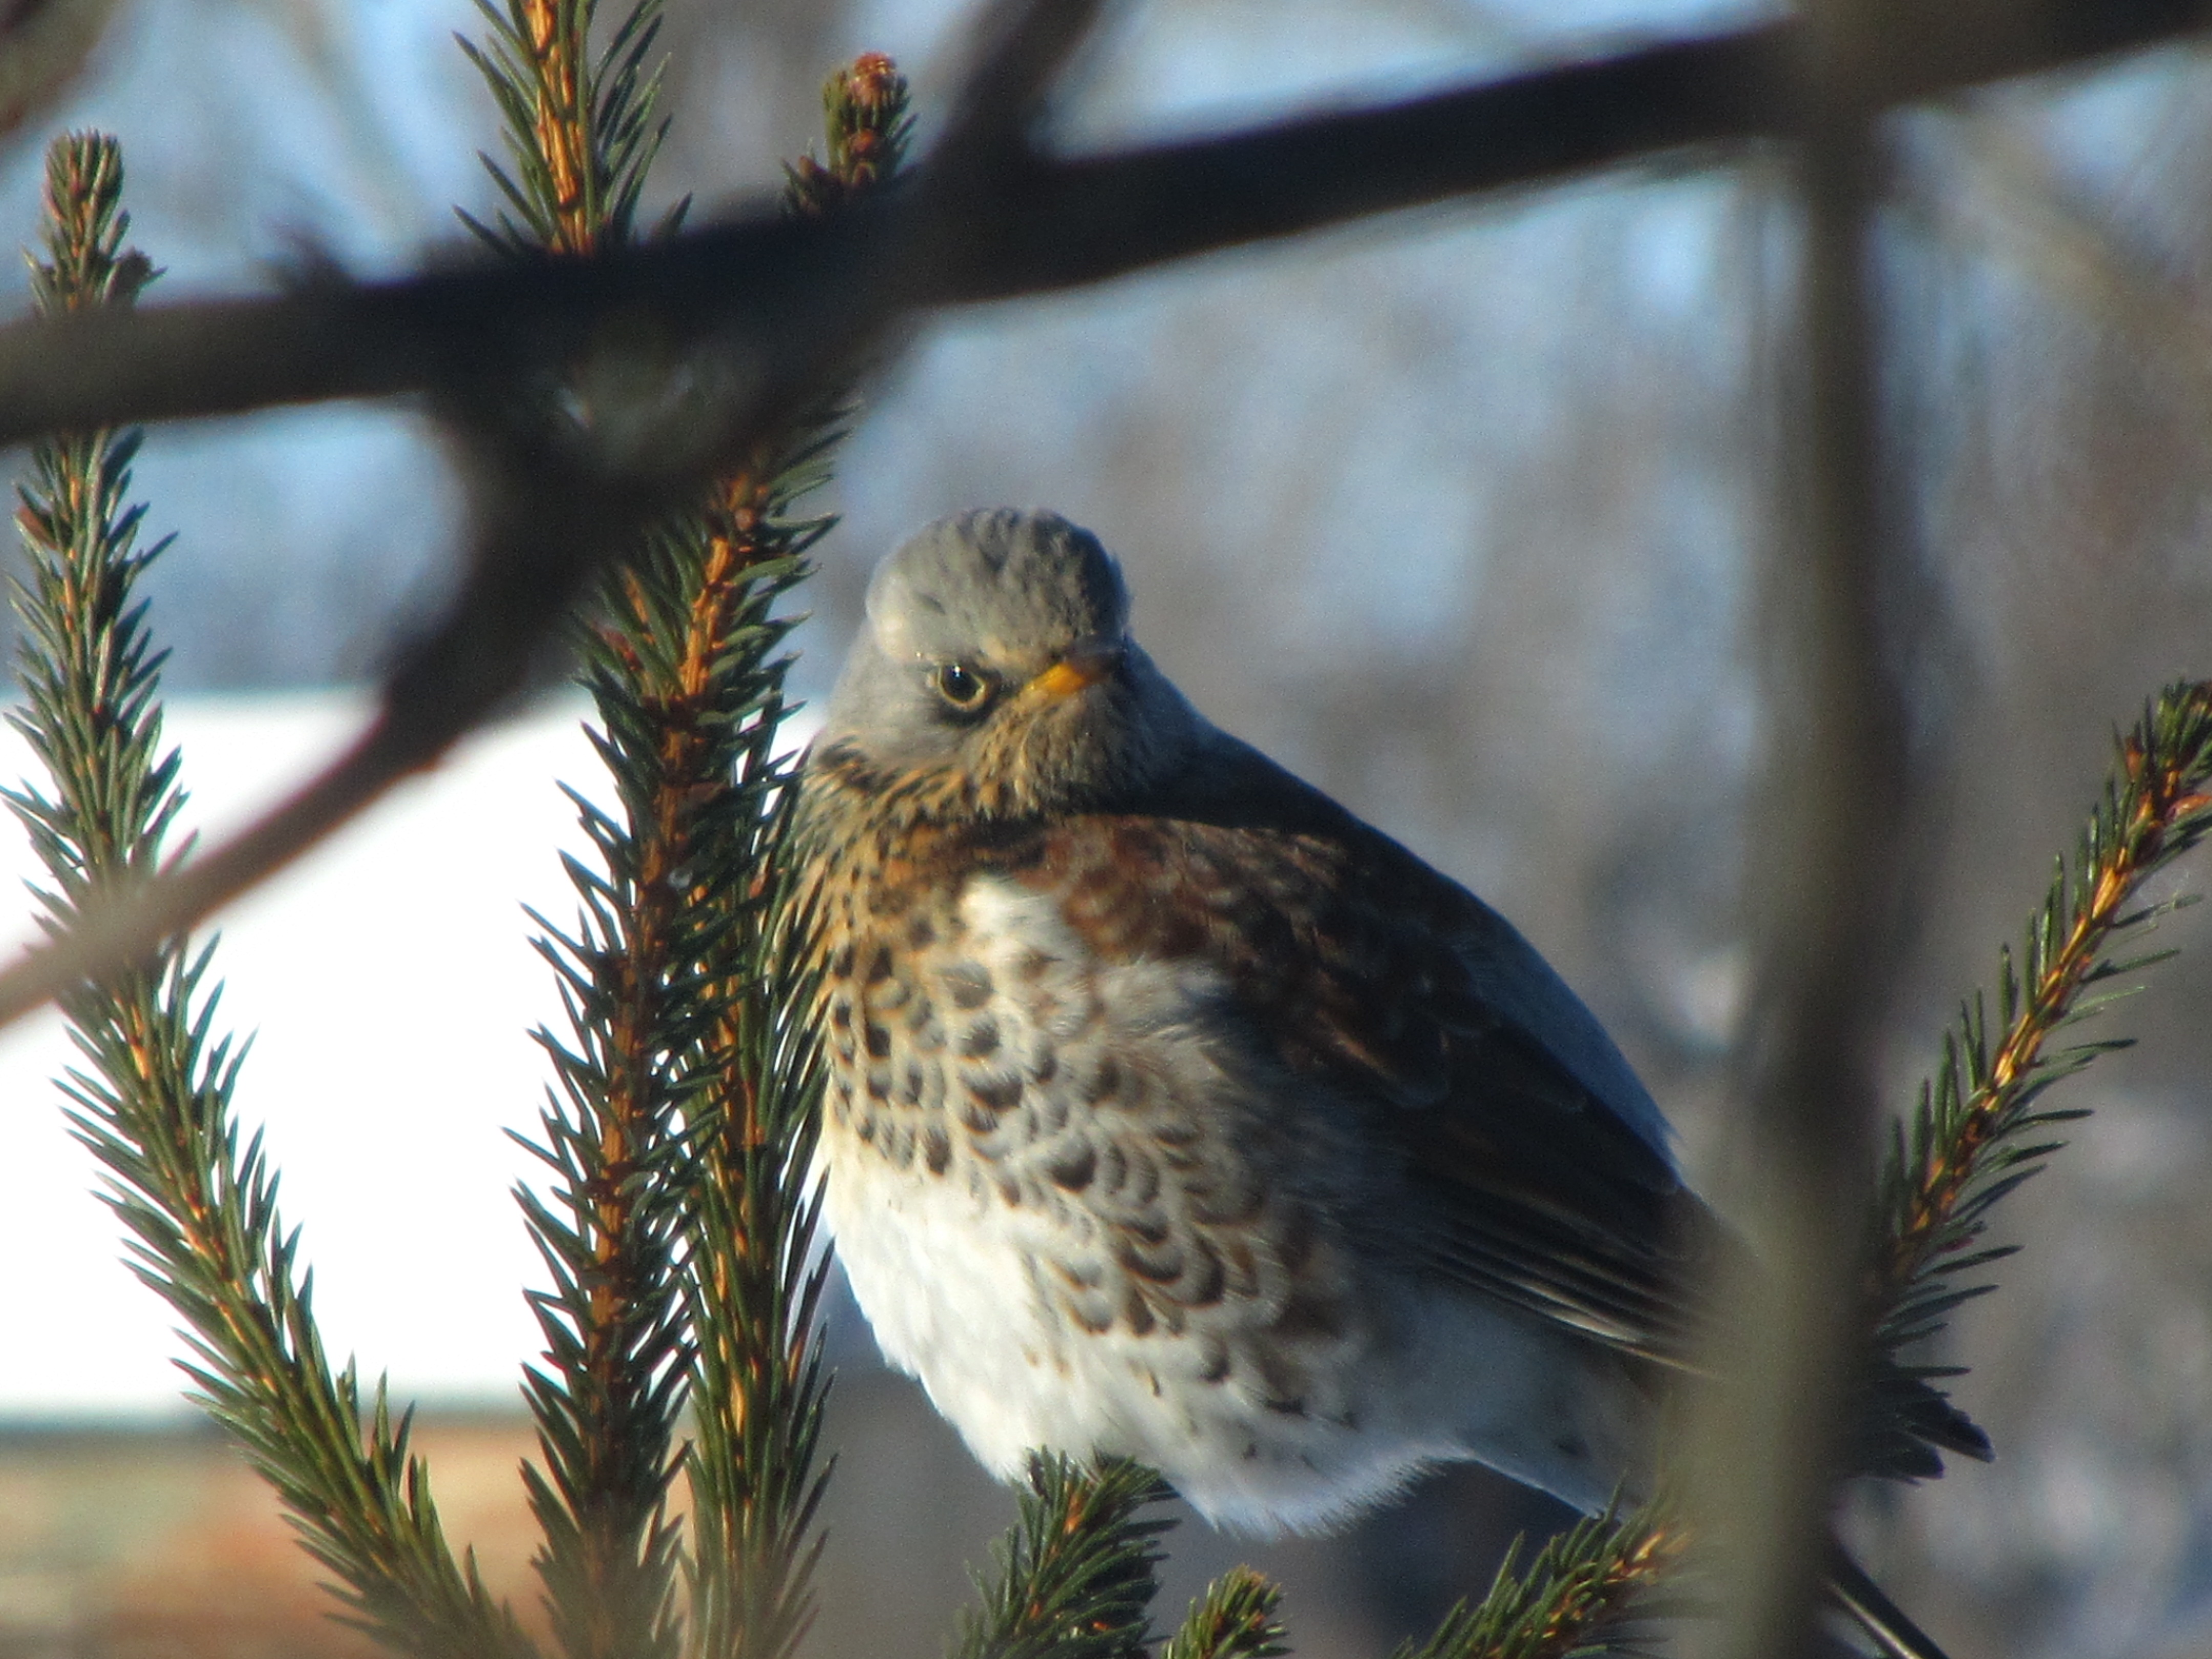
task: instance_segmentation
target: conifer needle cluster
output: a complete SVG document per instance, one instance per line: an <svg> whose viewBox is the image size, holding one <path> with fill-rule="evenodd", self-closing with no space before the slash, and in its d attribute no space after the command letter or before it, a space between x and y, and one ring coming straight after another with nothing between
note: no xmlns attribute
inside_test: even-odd
<svg viewBox="0 0 2212 1659"><path fill-rule="evenodd" d="M380 1380L364 1400L353 1365L333 1370L312 1315L312 1283L276 1206L276 1179L258 1134L243 1139L229 1108L244 1051L217 1030L212 946L174 938L148 960L67 995L63 1006L88 1066L63 1081L74 1129L108 1171L107 1200L125 1224L132 1269L183 1317L191 1358L183 1364L197 1399L234 1437L279 1495L306 1547L331 1574L344 1617L397 1652L424 1656L506 1656L529 1651L514 1621L446 1544L425 1469L410 1450L409 1416L394 1417ZM49 783L6 792L53 884L40 896L52 928L158 868L184 802L178 751L163 748L159 668L136 583L167 544L137 546L144 508L127 503L137 431L67 435L36 447L17 517L30 567L14 592L24 633L18 664L26 707L11 718L48 769ZM145 258L125 247L121 155L112 137L65 136L49 151L45 260L33 264L36 301L47 313L130 302L155 273Z"/></svg>

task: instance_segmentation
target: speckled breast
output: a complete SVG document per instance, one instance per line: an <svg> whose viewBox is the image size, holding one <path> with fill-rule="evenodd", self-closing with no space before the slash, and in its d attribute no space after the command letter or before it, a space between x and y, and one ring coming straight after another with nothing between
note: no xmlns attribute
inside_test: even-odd
<svg viewBox="0 0 2212 1659"><path fill-rule="evenodd" d="M988 1465L1011 1474L1029 1448L1129 1454L1157 1465L1198 1502L1209 1479L1222 1488L1206 1507L1236 1519L1252 1486L1251 1525L1275 1513L1269 1469L1292 1469L1309 1486L1317 1461L1340 1462L1360 1431L1362 1361L1376 1334L1324 1206L1283 1172L1312 1166L1314 1123L1282 1107L1219 1021L1223 987L1203 962L1101 957L1073 927L1050 865L1006 843L963 848L947 831L860 824L852 802L830 802L844 834L824 833L817 800L813 874L829 1082L823 1138L830 1225L853 1287L888 1358L917 1376Z"/></svg>

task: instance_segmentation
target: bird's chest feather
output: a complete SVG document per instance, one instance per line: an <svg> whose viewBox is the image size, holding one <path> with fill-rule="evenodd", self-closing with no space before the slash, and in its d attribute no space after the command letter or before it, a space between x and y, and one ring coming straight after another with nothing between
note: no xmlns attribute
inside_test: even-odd
<svg viewBox="0 0 2212 1659"><path fill-rule="evenodd" d="M1101 957L1068 923L1059 895L980 873L930 896L854 893L823 994L831 1074L823 1134L828 1217L850 1280L887 1358L917 1376L987 1464L1011 1474L1030 1447L1127 1453L1164 1467L1189 1491L1199 1467L1234 1466L1246 1482L1285 1462L1304 1468L1358 1430L1359 1364L1376 1337L1335 1231L1336 1202L1313 1181L1316 1121L1261 1079L1224 1017L1224 986L1202 962ZM1262 1524L1273 1510L1261 1503L1244 1518Z"/></svg>

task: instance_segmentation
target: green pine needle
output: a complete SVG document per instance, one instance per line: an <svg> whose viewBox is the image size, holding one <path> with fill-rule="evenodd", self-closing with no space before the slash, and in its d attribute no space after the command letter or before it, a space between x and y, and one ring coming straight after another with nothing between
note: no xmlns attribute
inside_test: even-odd
<svg viewBox="0 0 2212 1659"><path fill-rule="evenodd" d="M285 1229L259 1136L241 1142L229 1108L244 1052L214 1028L220 989L209 981L213 950L172 939L153 957L62 999L85 1065L63 1082L75 1132L107 1170L106 1199L126 1228L132 1270L180 1315L191 1358L183 1367L210 1414L228 1428L279 1495L307 1550L332 1572L343 1619L398 1653L483 1659L532 1653L509 1614L448 1548L403 1414L395 1423L380 1381L365 1411L353 1366L333 1374L313 1317L311 1279L297 1267L298 1233ZM54 884L40 896L50 928L64 927L88 904L149 878L183 803L178 751L163 749L159 667L135 584L165 544L137 548L143 507L126 504L138 433L64 436L37 447L18 517L30 564L14 596L25 629L18 661L27 709L10 717L49 770L49 784L5 792ZM143 256L125 248L120 148L107 136L84 133L58 139L48 152L46 261L33 263L33 291L46 313L130 301L155 273Z"/></svg>
<svg viewBox="0 0 2212 1659"><path fill-rule="evenodd" d="M2117 768L2086 824L2072 863L2059 859L2045 903L2029 921L2020 953L2000 952L1994 1022L1987 999L1978 994L1946 1038L1942 1062L1910 1120L1895 1129L1876 1194L1879 1249L1871 1288L1881 1350L1888 1355L1941 1329L1954 1308L1992 1287L1966 1280L2008 1252L1978 1249L1994 1206L2039 1172L2063 1143L2045 1132L2085 1114L2043 1104L2046 1091L2129 1041L2117 1038L2057 1045L2054 1036L2121 994L2109 982L2164 959L2170 952L2134 951L2134 938L2184 901L2140 906L2142 885L2212 830L2212 684L2172 685L2151 703L2133 731L2118 740ZM2124 939L2132 954L2112 954Z"/></svg>
<svg viewBox="0 0 2212 1659"><path fill-rule="evenodd" d="M500 112L507 164L480 157L506 204L489 226L463 211L459 216L472 232L501 252L582 253L628 242L648 170L665 137L669 123L655 116L665 66L653 57L662 21L660 0L638 0L596 56L589 45L597 0L476 0L489 32L483 45L457 35L460 48L482 76Z"/></svg>
<svg viewBox="0 0 2212 1659"><path fill-rule="evenodd" d="M1674 1566L1681 1553L1681 1535L1655 1507L1621 1520L1610 1512L1584 1518L1549 1541L1524 1571L1516 1571L1520 1544L1509 1550L1488 1593L1479 1604L1455 1607L1425 1643L1401 1644L1393 1659L1559 1659L1616 1649L1633 1639L1637 1603Z"/></svg>
<svg viewBox="0 0 2212 1659"><path fill-rule="evenodd" d="M840 399L802 422L759 462L647 536L604 584L575 641L617 805L603 811L572 790L592 854L567 861L579 908L565 931L544 921L538 948L559 981L569 1030L538 1033L556 1073L534 1150L552 1173L548 1195L521 1200L552 1285L532 1297L547 1346L527 1385L544 1463L526 1479L546 1539L537 1561L557 1632L570 1659L684 1654L710 1659L790 1659L811 1617L824 1469L816 1459L828 1377L819 1339L818 1196L809 1185L818 1079L787 927L777 920L775 855L792 776L778 754L789 621L775 614L829 521L796 516L795 503L823 480L847 417ZM510 0L483 48L468 47L505 118L511 170L493 169L511 210L486 238L514 252L583 252L632 240L635 205L662 127L655 122L657 0L640 0L596 60L587 52L590 0ZM801 164L822 186L792 211L826 212L895 170L906 125L906 84L884 59L833 80L832 165ZM667 1487L680 1462L692 1486L690 1548L667 1514ZM678 1417L688 1401L694 1416L691 1446L676 1452Z"/></svg>
<svg viewBox="0 0 2212 1659"><path fill-rule="evenodd" d="M1142 1513L1173 1496L1153 1471L1126 1459L1107 1459L1085 1468L1058 1455L1031 1454L1027 1490L1019 1495L1018 1521L994 1548L994 1571L976 1576L981 1606L964 1615L950 1659L1140 1659L1149 1640L1148 1610L1158 1590L1156 1541L1175 1523Z"/></svg>
<svg viewBox="0 0 2212 1659"><path fill-rule="evenodd" d="M1161 1659L1275 1659L1288 1652L1285 1632L1279 1619L1280 1589L1249 1567L1239 1565L1219 1576L1191 1606L1183 1622L1161 1650Z"/></svg>

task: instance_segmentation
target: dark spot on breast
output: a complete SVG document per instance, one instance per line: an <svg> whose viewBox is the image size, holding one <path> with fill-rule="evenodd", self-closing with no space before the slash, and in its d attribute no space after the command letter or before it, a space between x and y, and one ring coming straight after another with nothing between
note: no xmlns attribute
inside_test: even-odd
<svg viewBox="0 0 2212 1659"><path fill-rule="evenodd" d="M878 1059L888 1058L891 1051L891 1036L886 1027L872 1020L866 1024L864 1035L866 1050L871 1057Z"/></svg>
<svg viewBox="0 0 2212 1659"><path fill-rule="evenodd" d="M1070 1192L1080 1192L1090 1185L1097 1171L1097 1159L1096 1150L1088 1144L1080 1144L1049 1158L1044 1166L1047 1175L1055 1184Z"/></svg>
<svg viewBox="0 0 2212 1659"><path fill-rule="evenodd" d="M972 1011L983 1006L992 997L994 987L988 973L981 965L970 962L963 962L946 969L942 975L956 1007L966 1011Z"/></svg>
<svg viewBox="0 0 2212 1659"><path fill-rule="evenodd" d="M1030 1081L1040 1085L1049 1083L1057 1075L1058 1063L1054 1052L1046 1048L1033 1061L1030 1069Z"/></svg>
<svg viewBox="0 0 2212 1659"><path fill-rule="evenodd" d="M1152 1310L1137 1286L1132 1285L1128 1288L1124 1298L1123 1319L1132 1334L1140 1336L1150 1334L1157 1322Z"/></svg>
<svg viewBox="0 0 2212 1659"><path fill-rule="evenodd" d="M950 1139L941 1124L933 1122L924 1129L920 1144L926 1164L931 1173L942 1176L948 1166L951 1150Z"/></svg>
<svg viewBox="0 0 2212 1659"><path fill-rule="evenodd" d="M1053 1272L1070 1286L1085 1289L1096 1288L1103 1283L1103 1274L1096 1261L1085 1259L1072 1263L1063 1259L1054 1258L1049 1264Z"/></svg>
<svg viewBox="0 0 2212 1659"><path fill-rule="evenodd" d="M1000 1033L997 1023L988 1016L976 1020L969 1028L961 1042L960 1052L965 1058L980 1060L995 1053L1000 1046Z"/></svg>
<svg viewBox="0 0 2212 1659"><path fill-rule="evenodd" d="M1189 1307L1214 1306L1222 1299L1224 1285L1224 1271L1219 1256L1203 1237L1193 1241L1192 1250L1196 1261L1178 1291L1177 1299Z"/></svg>
<svg viewBox="0 0 2212 1659"><path fill-rule="evenodd" d="M894 970L892 953L887 946L878 945L868 965L866 981L872 986L891 979Z"/></svg>
<svg viewBox="0 0 2212 1659"><path fill-rule="evenodd" d="M1151 1206L1158 1197L1163 1184L1158 1164L1149 1158L1131 1160L1129 1182L1126 1184L1125 1199L1134 1206L1143 1207Z"/></svg>
<svg viewBox="0 0 2212 1659"><path fill-rule="evenodd" d="M1016 974L1024 982L1034 983L1043 977L1056 959L1044 951L1030 949L1024 951L1015 966Z"/></svg>
<svg viewBox="0 0 2212 1659"><path fill-rule="evenodd" d="M1094 1071L1084 1091L1086 1103L1096 1106L1113 1097L1119 1091L1121 1083L1121 1069L1118 1062L1109 1055L1103 1059Z"/></svg>
<svg viewBox="0 0 2212 1659"><path fill-rule="evenodd" d="M1287 1417L1303 1419L1308 1415L1308 1406L1303 1397L1270 1398L1262 1401L1263 1408L1273 1413Z"/></svg>
<svg viewBox="0 0 2212 1659"><path fill-rule="evenodd" d="M890 1085L888 1073L881 1069L872 1069L867 1073L865 1081L866 1091L870 1101L888 1104L890 1098Z"/></svg>
<svg viewBox="0 0 2212 1659"><path fill-rule="evenodd" d="M1023 1083L1018 1079L970 1080L964 1085L966 1093L981 1108L994 1114L1003 1114L1018 1104L1023 1092Z"/></svg>
<svg viewBox="0 0 2212 1659"><path fill-rule="evenodd" d="M918 1107L921 1104L925 1082L924 1073L918 1065L908 1063L896 1098L899 1104L909 1107Z"/></svg>
<svg viewBox="0 0 2212 1659"><path fill-rule="evenodd" d="M1150 1249L1125 1235L1115 1239L1113 1251L1116 1261L1128 1272L1156 1284L1171 1285L1182 1275L1186 1261L1183 1251L1171 1243Z"/></svg>
<svg viewBox="0 0 2212 1659"><path fill-rule="evenodd" d="M1249 1240L1233 1235L1222 1241L1219 1254L1226 1272L1224 1290L1240 1297L1257 1295L1259 1288L1259 1273L1256 1260Z"/></svg>
<svg viewBox="0 0 2212 1659"><path fill-rule="evenodd" d="M1123 1228L1131 1236L1148 1246L1156 1246L1166 1241L1171 1232L1170 1225L1164 1216L1156 1213L1136 1216L1123 1222Z"/></svg>
<svg viewBox="0 0 2212 1659"><path fill-rule="evenodd" d="M830 1024L834 1030L842 1031L849 1029L852 1018L852 1006L849 1000L841 997L832 1002L830 1012Z"/></svg>
<svg viewBox="0 0 2212 1659"><path fill-rule="evenodd" d="M1259 1185L1247 1172L1239 1170L1220 1173L1203 1182L1188 1182L1184 1184L1194 1219L1208 1225L1224 1226L1247 1223L1255 1218L1261 1208ZM1249 1251L1245 1258L1249 1273Z"/></svg>
<svg viewBox="0 0 2212 1659"><path fill-rule="evenodd" d="M927 915L917 915L909 924L907 936L909 945L917 950L923 949L933 944L936 939L935 928Z"/></svg>
<svg viewBox="0 0 2212 1659"><path fill-rule="evenodd" d="M1102 1334L1111 1329L1115 1322L1111 1305L1100 1297L1087 1296L1063 1297L1063 1303L1070 1315L1081 1328L1094 1334Z"/></svg>
<svg viewBox="0 0 2212 1659"><path fill-rule="evenodd" d="M830 966L830 972L833 977L840 979L850 978L854 968L854 949L849 943L839 948L833 955Z"/></svg>
<svg viewBox="0 0 2212 1659"><path fill-rule="evenodd" d="M1018 1209L1023 1206L1024 1198L1019 1182L1011 1175L1002 1171L998 1177L997 1187L1001 1201L1010 1209Z"/></svg>
<svg viewBox="0 0 2212 1659"><path fill-rule="evenodd" d="M1198 1377L1204 1382L1218 1384L1226 1380L1231 1372L1231 1361L1225 1345L1210 1341L1202 1348L1202 1364Z"/></svg>

